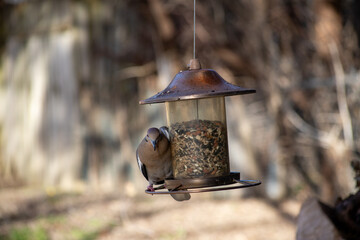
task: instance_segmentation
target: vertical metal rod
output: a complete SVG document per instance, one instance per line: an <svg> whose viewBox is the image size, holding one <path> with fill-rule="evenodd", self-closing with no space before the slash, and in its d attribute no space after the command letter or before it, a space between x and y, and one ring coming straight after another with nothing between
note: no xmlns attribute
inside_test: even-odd
<svg viewBox="0 0 360 240"><path fill-rule="evenodd" d="M199 99L194 100L196 101L196 106L197 118L195 119L199 120L199 109L198 102L199 104Z"/></svg>
<svg viewBox="0 0 360 240"><path fill-rule="evenodd" d="M193 59L197 58L196 57L195 52L195 28L196 18L196 14L195 16L196 10L195 11L196 7L196 0L194 0L194 9L193 24L194 29L193 38Z"/></svg>

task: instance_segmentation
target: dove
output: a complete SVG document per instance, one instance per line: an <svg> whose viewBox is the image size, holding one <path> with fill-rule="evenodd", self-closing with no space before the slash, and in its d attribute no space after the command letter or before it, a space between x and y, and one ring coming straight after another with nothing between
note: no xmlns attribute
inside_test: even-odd
<svg viewBox="0 0 360 240"><path fill-rule="evenodd" d="M149 128L146 135L139 145L136 151L136 155L137 163L143 175L147 180L149 184L147 188L148 191L155 191L153 185L156 184L162 184L166 178L172 177L172 163L171 159L170 138L168 128L164 126L158 129L156 128ZM190 194L186 193L182 194L170 194L175 200L179 201L190 200Z"/></svg>

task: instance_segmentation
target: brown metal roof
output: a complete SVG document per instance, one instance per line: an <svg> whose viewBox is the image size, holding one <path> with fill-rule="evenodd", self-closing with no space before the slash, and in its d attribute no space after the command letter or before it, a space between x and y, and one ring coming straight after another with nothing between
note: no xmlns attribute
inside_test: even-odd
<svg viewBox="0 0 360 240"><path fill-rule="evenodd" d="M183 71L179 72L170 83L164 90L149 98L138 102L141 104L145 104L160 103L169 101L173 101L193 99L205 98L221 96L226 96L248 94L257 92L256 90L243 88L232 84L226 81L215 71L211 69L189 69L191 70Z"/></svg>

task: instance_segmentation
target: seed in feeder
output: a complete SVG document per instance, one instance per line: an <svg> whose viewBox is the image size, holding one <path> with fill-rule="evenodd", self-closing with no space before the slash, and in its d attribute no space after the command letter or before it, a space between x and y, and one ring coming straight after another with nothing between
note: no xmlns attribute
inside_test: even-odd
<svg viewBox="0 0 360 240"><path fill-rule="evenodd" d="M227 176L230 172L229 167L226 126L219 121L199 120L193 120L191 121L183 122L172 124L170 127L171 139L171 144L174 178L208 177Z"/></svg>

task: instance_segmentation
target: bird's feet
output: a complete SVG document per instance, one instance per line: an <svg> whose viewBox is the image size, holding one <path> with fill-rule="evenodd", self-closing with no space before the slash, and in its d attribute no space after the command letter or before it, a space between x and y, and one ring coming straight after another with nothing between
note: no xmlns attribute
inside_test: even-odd
<svg viewBox="0 0 360 240"><path fill-rule="evenodd" d="M149 185L146 190L147 191L149 191L154 192L155 190L153 186L153 184L149 184Z"/></svg>

